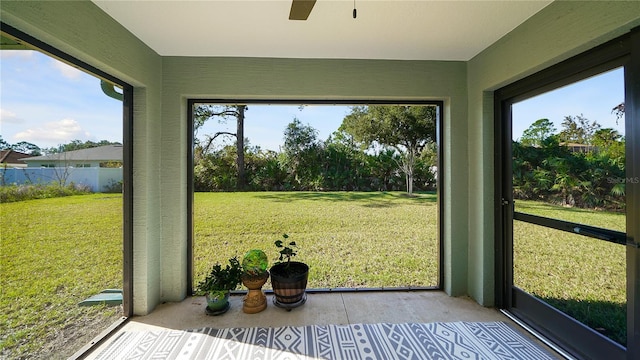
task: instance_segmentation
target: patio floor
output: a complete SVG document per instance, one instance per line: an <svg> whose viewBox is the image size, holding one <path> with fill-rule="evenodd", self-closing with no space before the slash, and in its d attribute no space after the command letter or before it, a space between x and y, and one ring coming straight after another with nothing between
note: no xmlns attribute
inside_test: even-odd
<svg viewBox="0 0 640 360"><path fill-rule="evenodd" d="M221 316L207 316L204 311L206 304L204 297L190 297L179 303L170 303L160 304L150 315L133 317L118 331L135 331L172 329L181 330L209 327L223 328L236 327L269 327L338 324L379 323L415 323L469 321L477 322L504 321L533 339L536 339L496 309L483 307L467 297L457 298L451 297L440 291L387 291L383 292L356 292L310 293L304 305L288 312L272 305L272 295L267 295L268 303L267 309L257 314L246 314L242 312L242 295L231 296L231 309ZM109 343L110 339L106 339L102 345L87 356L89 360ZM542 344L550 353L557 354L552 350ZM558 354L558 359L565 358Z"/></svg>

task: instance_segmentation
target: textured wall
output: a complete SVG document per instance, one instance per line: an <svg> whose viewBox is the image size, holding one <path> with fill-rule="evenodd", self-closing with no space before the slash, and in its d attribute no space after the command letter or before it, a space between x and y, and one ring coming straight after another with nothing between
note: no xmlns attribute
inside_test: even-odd
<svg viewBox="0 0 640 360"><path fill-rule="evenodd" d="M466 144L466 64L461 62L356 60L332 60L253 58L204 58L166 57L163 62L163 126L172 129L163 133L163 163L168 162L173 166L185 167L186 98L242 99L387 100L445 100L444 125L446 153L444 169L445 211L445 288L448 293L458 295L466 294L467 271L466 192L467 151ZM165 230L169 226L176 231L174 235L178 237L184 218L162 219ZM165 247L170 250L163 259L172 256L171 263L177 263L180 249L175 242ZM167 203L177 200L175 193L164 193ZM171 289L171 297L179 297L181 285ZM183 179L176 178L174 186L182 186ZM168 281L177 286L180 279L175 277ZM166 277L175 276L173 272Z"/></svg>

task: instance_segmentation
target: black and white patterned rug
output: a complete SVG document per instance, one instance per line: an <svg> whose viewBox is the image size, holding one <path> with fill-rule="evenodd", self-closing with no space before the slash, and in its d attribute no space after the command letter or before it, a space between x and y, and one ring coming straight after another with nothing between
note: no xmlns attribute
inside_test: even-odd
<svg viewBox="0 0 640 360"><path fill-rule="evenodd" d="M122 332L98 355L97 359L211 359L222 360L269 359L273 360L308 359L465 359L526 359L537 360L556 359L551 354L503 322L455 322L447 323L363 324L341 325L321 325L294 327L264 328L232 328L224 329L206 328L182 331L178 330L131 332Z"/></svg>

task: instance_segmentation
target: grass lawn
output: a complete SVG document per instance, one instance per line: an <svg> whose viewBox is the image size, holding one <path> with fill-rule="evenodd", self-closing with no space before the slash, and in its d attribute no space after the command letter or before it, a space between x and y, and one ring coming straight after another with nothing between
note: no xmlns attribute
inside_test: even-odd
<svg viewBox="0 0 640 360"><path fill-rule="evenodd" d="M204 276L214 262L226 263L229 257L236 255L240 257L250 249L263 249L273 262L278 254L273 243L285 232L298 244L299 249L297 259L310 265L309 288L427 286L436 286L438 281L437 209L436 196L432 194L419 194L412 198L398 192L254 192L250 193L195 193L194 266L196 285Z"/></svg>
<svg viewBox="0 0 640 360"><path fill-rule="evenodd" d="M541 299L622 344L626 344L626 250L624 246L519 221L514 221L514 279L515 285ZM566 208L528 201L516 201L516 211L549 217L625 232L625 214Z"/></svg>
<svg viewBox="0 0 640 360"><path fill-rule="evenodd" d="M224 262L233 255L241 256L251 248L263 249L273 262L277 253L272 243L286 233L299 244L299 258L311 266L309 288L422 286L437 285L436 195L422 194L410 199L401 193L362 193L260 192L255 193L195 193L194 266L196 284L216 261ZM1 251L0 256L0 358L65 358L85 343L72 342L92 329L98 333L119 316L119 308L77 307L78 302L106 288L122 288L122 195L95 194L0 204ZM625 283L624 247L573 235L552 233L540 227L516 222L515 284L568 312L609 336L618 336L626 331L624 321ZM624 228L624 215L601 212L587 212L530 202L517 202L518 210L560 218L590 219L588 223L618 229Z"/></svg>
<svg viewBox="0 0 640 360"><path fill-rule="evenodd" d="M0 204L0 227L1 231L0 272L0 329L0 358L67 358L123 314L118 307L78 307L78 303L86 298L107 288L122 288L122 195L96 194L17 202Z"/></svg>

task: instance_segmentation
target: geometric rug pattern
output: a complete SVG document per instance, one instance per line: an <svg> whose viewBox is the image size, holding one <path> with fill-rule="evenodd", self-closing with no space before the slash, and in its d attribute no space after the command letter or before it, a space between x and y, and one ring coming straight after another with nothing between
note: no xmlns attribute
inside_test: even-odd
<svg viewBox="0 0 640 360"><path fill-rule="evenodd" d="M429 323L324 325L268 328L229 328L225 329L207 328L192 330L174 330L131 332L122 332L96 357L101 360L124 359L168 359L263 360L322 359L369 360L380 359L489 359L515 359L548 360L556 358L504 322L441 322Z"/></svg>

